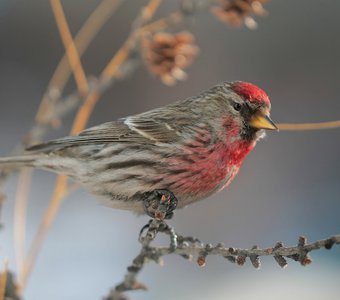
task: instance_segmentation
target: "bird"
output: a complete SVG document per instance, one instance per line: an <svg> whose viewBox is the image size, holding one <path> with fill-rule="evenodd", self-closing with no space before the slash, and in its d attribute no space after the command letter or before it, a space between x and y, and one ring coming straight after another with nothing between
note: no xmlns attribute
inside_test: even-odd
<svg viewBox="0 0 340 300"><path fill-rule="evenodd" d="M129 210L139 214L146 213L155 217L157 210L154 205L156 197L160 202L166 200L169 217L176 207L181 208L191 203L204 199L228 186L236 176L246 156L252 151L258 140L264 137L266 130L277 130L277 127L270 117L271 103L267 94L259 87L251 83L241 81L221 82L197 95L165 106L86 129L75 136L67 136L29 147L23 155L0 158L0 168L13 167L33 167L67 175L97 197L101 203L117 209Z"/></svg>

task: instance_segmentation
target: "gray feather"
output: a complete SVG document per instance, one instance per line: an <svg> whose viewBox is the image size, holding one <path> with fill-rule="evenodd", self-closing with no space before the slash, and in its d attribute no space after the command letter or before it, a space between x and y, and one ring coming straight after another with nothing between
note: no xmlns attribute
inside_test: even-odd
<svg viewBox="0 0 340 300"><path fill-rule="evenodd" d="M102 144L119 142L126 143L152 144L157 143L171 143L176 141L179 137L176 131L164 121L150 119L145 116L141 117L137 116L127 118L112 122L108 122L85 130L76 136L70 136L31 146L26 149L27 151L44 152L46 153L65 148L74 146L78 146L94 144Z"/></svg>

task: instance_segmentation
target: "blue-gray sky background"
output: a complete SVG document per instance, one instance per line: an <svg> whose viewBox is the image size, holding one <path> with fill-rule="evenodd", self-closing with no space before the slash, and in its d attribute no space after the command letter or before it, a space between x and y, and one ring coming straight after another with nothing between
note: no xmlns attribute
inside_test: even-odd
<svg viewBox="0 0 340 300"><path fill-rule="evenodd" d="M193 32L202 51L193 66L188 69L189 78L175 87L165 87L142 67L129 78L118 83L103 95L92 116L89 126L150 109L196 94L220 81L244 80L255 83L268 92L272 102L272 118L278 122L308 122L340 119L340 2L335 0L312 1L274 0L266 5L269 16L257 19L260 27L255 31L227 27L208 14L199 15L181 27ZM250 247L255 244L266 247L280 240L293 245L300 234L306 235L310 241L340 233L340 129L314 132L271 132L247 158L238 176L229 188L210 198L177 212L171 223L182 235L194 235L206 242L224 242L227 246ZM148 218L100 206L91 195L80 189L71 194L62 205L59 215L51 229L30 279L25 298L29 300L50 300L99 299L113 286L122 279L126 267L139 250L137 236L140 228ZM166 257L164 267L153 264L146 266L139 279L149 287L149 291L130 294L132 299L240 299L258 298L265 299L331 299L340 294L340 248L328 252L324 250L312 254L314 261L311 266L301 267L293 262L283 271L269 258L263 259L261 271L256 271L248 265L242 268L233 265L221 258L209 257L206 268L200 269L196 265L177 257ZM64 51L48 1L0 0L0 154L6 156L32 125L38 105L56 65ZM131 21L138 11L137 2L128 0L109 21L82 59L87 75L97 75L122 43L128 33ZM27 228L28 244L47 205L54 183L54 175L43 171L36 171L29 203ZM0 257L9 256L10 268L15 270L13 242L13 212L16 177L12 176L7 186L7 198L2 215L5 227L0 233ZM62 1L73 33L77 31L99 1ZM72 119L73 115L66 118L62 128L50 134L48 138L67 135ZM164 1L159 16L175 9L178 1ZM74 90L74 81L67 86L67 93Z"/></svg>

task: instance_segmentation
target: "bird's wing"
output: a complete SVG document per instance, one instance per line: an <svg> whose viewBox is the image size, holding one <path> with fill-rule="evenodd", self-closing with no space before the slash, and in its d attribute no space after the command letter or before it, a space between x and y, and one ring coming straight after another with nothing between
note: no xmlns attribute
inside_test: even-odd
<svg viewBox="0 0 340 300"><path fill-rule="evenodd" d="M175 130L174 130L165 122L158 120L140 117L128 117L118 121L105 123L85 130L79 134L79 138L84 138L89 141L100 142L113 142L117 141L122 142L157 143L162 143L173 142L179 137Z"/></svg>
<svg viewBox="0 0 340 300"><path fill-rule="evenodd" d="M115 142L147 144L164 143L171 143L176 142L179 138L179 134L165 122L161 120L150 119L146 116L141 115L139 116L127 117L127 118L112 122L108 122L85 130L76 136L70 136L50 141L46 143L30 146L32 147L27 148L28 151L38 151L49 152L68 147L92 144L102 144Z"/></svg>

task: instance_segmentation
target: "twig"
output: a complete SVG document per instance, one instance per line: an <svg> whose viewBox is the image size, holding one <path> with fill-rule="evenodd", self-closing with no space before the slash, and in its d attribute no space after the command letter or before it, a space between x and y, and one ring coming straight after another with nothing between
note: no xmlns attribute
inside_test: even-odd
<svg viewBox="0 0 340 300"><path fill-rule="evenodd" d="M15 248L17 265L19 270L18 278L22 278L22 273L25 254L25 226L28 191L28 187L31 180L32 172L25 170L21 170L18 177L17 195L15 200L14 225L14 240L16 244ZM51 124L55 120L59 119L63 113L54 115L55 103L58 98L54 97L51 98L51 91L57 91L61 93L70 75L70 69L66 55L64 55L57 67L55 72L42 99L40 106L36 115L36 124L42 124L46 123ZM80 56L81 56L95 36L115 10L121 2L121 0L103 0L91 14L80 30L76 37L74 42L78 50ZM67 111L69 106L63 103L62 105L63 111ZM36 132L45 132L42 130L36 130ZM36 140L40 139L39 138L38 134L35 139Z"/></svg>
<svg viewBox="0 0 340 300"><path fill-rule="evenodd" d="M53 115L55 101L60 100L60 96L70 76L71 72L66 54L65 54L59 63L49 83L38 110L36 117L36 123L45 123L50 124L53 118L51 120L51 114ZM122 0L103 0L90 15L75 37L74 42L80 56L84 53L93 39L97 34L113 13L119 6L122 2Z"/></svg>
<svg viewBox="0 0 340 300"><path fill-rule="evenodd" d="M58 211L61 204L61 200L63 199L65 194L67 190L67 177L60 174L57 178L53 195L45 212L42 220L39 225L38 230L34 238L27 256L25 260L21 278L19 282L19 294L22 295L22 293L27 284L27 281L31 273L44 240L49 228L55 217Z"/></svg>
<svg viewBox="0 0 340 300"><path fill-rule="evenodd" d="M30 275L41 247L50 226L58 212L61 201L66 193L67 181L67 177L60 174L57 178L54 191L52 197L41 222L39 225L37 233L34 238L27 257L24 261L22 269L22 275L19 279L19 294L21 294L26 285L28 277ZM70 64L78 87L78 90L81 95L85 95L88 91L88 83L76 48L66 20L60 0L51 0L51 4L56 21L67 55Z"/></svg>
<svg viewBox="0 0 340 300"><path fill-rule="evenodd" d="M125 274L124 280L113 289L110 292L108 296L104 297L104 300L120 300L127 299L123 294L123 292L134 290L146 290L145 286L137 281L137 276L144 266L148 259L158 263L160 262L160 256L153 252L154 247L150 247L151 242L155 239L157 233L161 232L165 233L170 236L170 245L169 250L174 251L177 246L177 237L173 229L163 222L155 219L153 219L145 226L141 230L139 239L142 245L142 248L140 252L133 260L132 265L128 266L126 276ZM143 232L147 227L147 232L145 236L142 236Z"/></svg>
<svg viewBox="0 0 340 300"><path fill-rule="evenodd" d="M40 105L35 119L37 123L45 123L49 124L54 120L51 117L53 114L55 103L59 98L60 101L60 96L70 76L71 72L66 53L60 61L49 83ZM90 15L75 37L74 42L80 56L84 53L96 35L103 26L122 2L122 0L103 0Z"/></svg>
<svg viewBox="0 0 340 300"><path fill-rule="evenodd" d="M15 253L16 263L18 270L18 276L20 279L23 273L25 255L26 228L26 215L28 200L29 192L31 184L32 174L32 168L24 168L20 173L18 177L18 187L16 191L15 201L14 218L14 233Z"/></svg>
<svg viewBox="0 0 340 300"><path fill-rule="evenodd" d="M20 283L20 292L21 294L26 285L29 276L35 263L37 257L39 253L45 237L51 224L56 216L62 200L67 190L67 178L64 176L58 176L52 198L41 222L38 231L33 240L32 245L24 265L24 269L22 279ZM80 108L76 116L70 133L73 135L84 129L91 113L101 94L97 92L90 92L83 104ZM160 0L150 0L149 4L143 9L141 15L137 20L136 26L130 36L134 35L134 30L136 30L148 20L150 19L160 3ZM115 60L119 68L125 60L125 57L120 58L121 54L125 51L129 52L130 48L125 49L126 42L121 49L124 49L124 51L119 50L115 57L118 56L120 59ZM116 73L109 73L103 77L111 76L113 77ZM52 0L52 4L56 1ZM74 57L70 57L71 61ZM56 18L58 23L59 18Z"/></svg>
<svg viewBox="0 0 340 300"><path fill-rule="evenodd" d="M63 44L66 51L67 57L73 72L78 89L80 94L85 95L88 91L88 83L86 77L85 72L80 61L80 58L74 42L67 22L65 16L63 9L61 5L60 0L51 0L51 5L56 21Z"/></svg>
<svg viewBox="0 0 340 300"><path fill-rule="evenodd" d="M277 125L279 129L279 130L290 131L301 131L312 130L331 129L340 128L340 120L336 120L336 121L323 122L315 123L282 123Z"/></svg>
<svg viewBox="0 0 340 300"><path fill-rule="evenodd" d="M48 207L44 216L43 220L40 225L37 233L33 241L32 246L26 261L20 286L21 292L26 285L28 277L31 272L49 227L56 215L62 199L66 191L67 183L66 177L62 176L58 176L51 202ZM138 26L130 35L127 41L110 62L108 66L117 67L115 68L105 68L102 74L105 78L114 76L119 68L128 56L130 48L125 45L130 45L132 38L130 37L135 37L134 31L151 18L156 9L161 2L160 0L151 0L147 6L142 11L141 16L137 19L136 26ZM75 118L71 131L71 135L75 134L85 128L86 124L95 105L99 99L100 93L93 91L88 96L79 110Z"/></svg>
<svg viewBox="0 0 340 300"><path fill-rule="evenodd" d="M129 299L123 293L127 291L134 290L146 289L145 285L138 282L137 277L147 262L153 261L159 263L163 256L170 254L178 255L186 259L190 259L194 256L198 256L196 261L199 267L206 266L206 259L208 255L216 255L227 259L227 261L243 266L248 258L254 268L258 269L261 266L260 257L267 256L272 256L281 268L285 268L288 264L287 259L291 259L298 262L303 266L310 264L312 260L308 253L323 248L330 250L334 245L340 244L340 234L332 237L307 244L305 237L300 235L297 246L285 247L282 242L277 242L275 246L267 248L261 249L256 245L249 249L243 249L231 247L226 247L220 243L215 246L211 244L204 244L194 237L184 237L175 233L172 228L160 221L153 220L147 225L148 229L146 236L140 240L142 247L139 253L128 268L123 281L110 291L109 295L103 298L106 300L118 300ZM171 241L169 247L158 247L150 245L160 231L169 235Z"/></svg>
<svg viewBox="0 0 340 300"><path fill-rule="evenodd" d="M172 253L182 256L189 256L198 254L198 260L204 259L209 255L215 255L222 256L242 266L248 257L251 262L256 258L259 263L258 258L262 256L271 256L280 260L285 257L298 262L304 266L310 264L312 261L309 255L309 252L324 248L328 250L334 246L340 244L340 235L336 235L331 237L308 244L306 242L306 238L302 236L299 237L298 246L284 247L283 243L279 242L273 247L261 249L254 245L251 249L244 249L229 247L224 247L223 244L217 244L215 247L210 244L190 243L191 237L187 238L179 237L178 242L179 245L174 252L170 247L156 248L153 250L161 256ZM288 262L279 264L282 267L286 267ZM253 264L254 268L259 268L261 264Z"/></svg>
<svg viewBox="0 0 340 300"><path fill-rule="evenodd" d="M104 82L111 80L111 78L115 77L120 69L122 64L126 61L132 49L137 43L137 37L136 33L140 27L152 17L161 2L160 0L150 0L147 6L143 8L140 14L135 21L130 34L126 41L123 45L117 52L102 72L100 76ZM99 99L101 94L96 91L92 91L86 99L84 105L80 109L75 119L71 134L76 134L84 128L94 107Z"/></svg>
<svg viewBox="0 0 340 300"><path fill-rule="evenodd" d="M138 33L140 28L147 22L151 19L154 14L161 3L161 0L150 0L147 6L144 7L141 12L137 18L133 23L131 32L129 36L123 45L114 56L102 72L101 77L105 78L109 78L114 77L117 73L122 63L127 59L129 55L131 50L135 47L138 41Z"/></svg>

